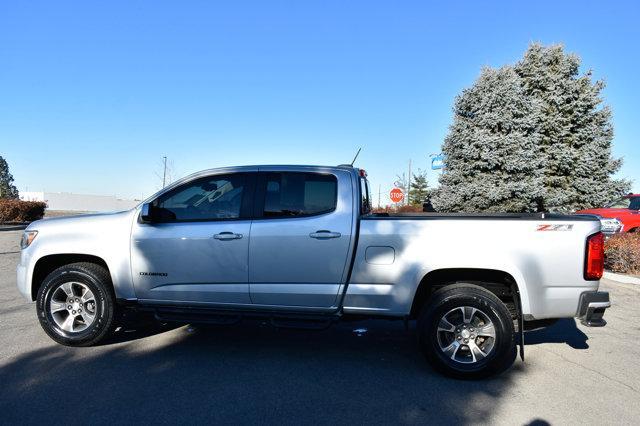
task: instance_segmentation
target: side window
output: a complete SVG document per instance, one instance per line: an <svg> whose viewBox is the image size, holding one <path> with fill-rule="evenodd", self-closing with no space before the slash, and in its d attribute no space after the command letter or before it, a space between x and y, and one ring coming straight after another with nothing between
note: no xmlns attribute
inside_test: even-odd
<svg viewBox="0 0 640 426"><path fill-rule="evenodd" d="M362 176L360 179L361 207L361 214L364 215L371 213L372 208L368 180Z"/></svg>
<svg viewBox="0 0 640 426"><path fill-rule="evenodd" d="M240 217L246 178L243 174L224 175L219 175L196 180L179 187L161 196L153 202L154 214L159 222L235 219Z"/></svg>
<svg viewBox="0 0 640 426"><path fill-rule="evenodd" d="M316 215L330 212L335 210L337 201L337 181L336 176L312 173L282 172L284 173L268 173L266 179L266 186L263 216L269 218L304 216Z"/></svg>

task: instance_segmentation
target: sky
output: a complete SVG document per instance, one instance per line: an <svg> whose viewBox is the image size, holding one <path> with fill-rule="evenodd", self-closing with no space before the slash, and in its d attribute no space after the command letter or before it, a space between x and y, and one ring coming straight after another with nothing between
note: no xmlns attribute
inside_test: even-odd
<svg viewBox="0 0 640 426"><path fill-rule="evenodd" d="M531 42L559 43L582 58L582 71L592 69L595 78L605 80L604 100L613 109L615 156L625 158L620 176L634 180L633 190L640 193L640 119L636 105L640 96L640 4L636 2L555 1L521 2L464 1L455 2L299 1L214 2L210 1L0 2L0 153L8 162L18 190L98 194L141 199L161 187L162 157L167 155L174 179L211 167L252 164L313 164L334 165L351 162L358 148L363 149L355 164L368 171L376 204L380 188L384 205L397 175L407 171L410 159L414 170L425 169L431 186L436 185L437 172L430 170L429 154L438 153L452 121L452 106L456 95L474 82L483 66L496 67L517 62Z"/></svg>

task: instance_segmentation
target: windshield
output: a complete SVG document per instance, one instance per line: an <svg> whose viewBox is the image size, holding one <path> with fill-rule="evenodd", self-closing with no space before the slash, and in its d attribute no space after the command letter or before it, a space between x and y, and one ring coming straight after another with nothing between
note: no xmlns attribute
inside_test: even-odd
<svg viewBox="0 0 640 426"><path fill-rule="evenodd" d="M621 209L640 210L640 197L630 197L626 196L628 197L623 197L616 200L605 206L608 208L617 208Z"/></svg>

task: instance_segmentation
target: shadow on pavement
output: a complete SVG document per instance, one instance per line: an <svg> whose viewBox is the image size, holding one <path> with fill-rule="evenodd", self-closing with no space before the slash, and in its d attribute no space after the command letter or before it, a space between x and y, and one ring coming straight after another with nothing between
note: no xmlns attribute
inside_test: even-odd
<svg viewBox="0 0 640 426"><path fill-rule="evenodd" d="M540 330L525 332L525 345L533 345L543 343L565 343L575 349L585 349L589 348L587 335L577 328L576 323L574 319L561 319L551 326Z"/></svg>
<svg viewBox="0 0 640 426"><path fill-rule="evenodd" d="M412 331L406 332L400 322L380 321L340 324L323 331L278 330L253 321L222 328L182 326L154 335L143 330L117 335L106 345L90 348L71 348L55 345L30 351L6 363L0 370L0 410L3 423L131 423L137 421L171 423L181 422L252 423L304 423L325 424L346 423L430 423L461 424L491 421L492 408L509 389L514 377L524 370L519 361L510 370L492 379L473 382L448 379L432 371L418 350ZM364 327L370 330L360 337L352 329Z"/></svg>

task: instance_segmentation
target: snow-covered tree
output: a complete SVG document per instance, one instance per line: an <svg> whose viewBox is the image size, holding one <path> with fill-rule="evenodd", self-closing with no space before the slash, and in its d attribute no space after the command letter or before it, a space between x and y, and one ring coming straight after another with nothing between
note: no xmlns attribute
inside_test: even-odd
<svg viewBox="0 0 640 426"><path fill-rule="evenodd" d="M579 75L580 60L577 56L565 53L561 45L546 47L533 43L517 65L495 69L485 68L474 85L457 97L454 108L454 121L443 145L445 169L440 179L440 187L434 195L434 206L441 211L510 211L514 212L560 210L568 211L599 205L629 190L629 182L611 178L621 165L621 160L611 158L612 126L610 109L602 104L601 92L604 86L602 81L592 82L590 72Z"/></svg>
<svg viewBox="0 0 640 426"><path fill-rule="evenodd" d="M463 91L456 99L454 107L454 121L443 145L445 169L439 180L440 186L434 193L432 201L437 211L494 212L522 212L535 210L540 202L542 157L539 152L539 137L535 131L538 119L537 106L532 98L527 96L519 83L519 78L511 66L498 69L484 68L480 76L472 87Z"/></svg>
<svg viewBox="0 0 640 426"><path fill-rule="evenodd" d="M579 75L580 59L575 55L566 53L561 45L545 46L533 43L522 58L514 67L526 94L538 103L540 110L538 127L540 152L544 159L543 175L544 194L541 208L547 210L574 210L591 207L600 207L606 202L629 190L629 181L612 179L612 175L618 171L622 163L621 159L613 159L611 155L613 128L610 108L602 105L601 92L605 86L602 80L593 82L590 71Z"/></svg>
<svg viewBox="0 0 640 426"><path fill-rule="evenodd" d="M18 199L18 192L17 188L13 184L14 178L9 171L9 168L7 163L1 155L0 158L0 198Z"/></svg>
<svg viewBox="0 0 640 426"><path fill-rule="evenodd" d="M409 203L413 205L421 205L425 202L429 195L429 191L427 178L426 173L421 170L418 170L418 173L412 173L413 177L410 188L409 195Z"/></svg>

